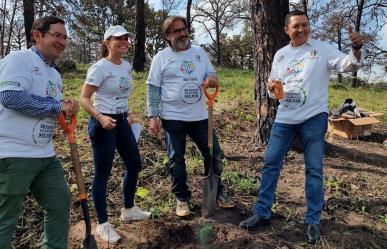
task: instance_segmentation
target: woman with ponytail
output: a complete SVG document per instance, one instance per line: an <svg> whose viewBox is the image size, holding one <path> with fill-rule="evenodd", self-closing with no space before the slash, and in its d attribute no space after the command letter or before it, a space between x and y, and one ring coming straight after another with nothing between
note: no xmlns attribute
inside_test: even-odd
<svg viewBox="0 0 387 249"><path fill-rule="evenodd" d="M134 118L128 107L128 97L133 88L133 82L130 63L121 58L127 53L129 46L129 32L121 26L117 25L106 30L100 52L100 59L89 68L80 98L80 104L90 116L88 130L93 149L94 175L92 186L92 194L98 219L96 233L103 240L110 243L117 243L120 239L119 235L108 221L106 196L108 179L111 174L112 164L116 148L124 163L126 168L123 181L123 194L124 206L121 210L120 221L126 222L150 218L150 213L143 211L138 207L134 205L134 200L138 175L141 168L141 161L138 146L131 128ZM94 96L94 103L90 100Z"/></svg>

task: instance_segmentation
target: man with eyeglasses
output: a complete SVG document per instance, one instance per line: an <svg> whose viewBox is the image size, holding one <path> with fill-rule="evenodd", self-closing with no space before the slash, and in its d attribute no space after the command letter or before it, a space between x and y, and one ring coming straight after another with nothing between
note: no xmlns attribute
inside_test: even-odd
<svg viewBox="0 0 387 249"><path fill-rule="evenodd" d="M212 162L215 174L220 176L222 169L221 149L215 133L213 137L213 157L210 156L207 145L208 137L208 115L205 105L205 97L203 91L204 85L214 88L218 86L218 80L214 69L206 53L203 48L190 44L189 33L186 20L179 16L170 16L164 21L162 29L166 40L169 46L154 56L147 81L148 89L148 101L147 105L148 111L150 132L157 135L160 130L160 120L164 128L170 172L172 177L172 191L176 197L177 201L176 214L181 217L186 216L190 214L188 202L191 198L191 193L186 183L187 179L185 157L186 139L187 135L196 143L204 159L205 173L206 175ZM222 184L219 180L218 195L218 206L225 208L231 208L235 206L234 202L227 198Z"/></svg>
<svg viewBox="0 0 387 249"><path fill-rule="evenodd" d="M62 19L52 16L47 16L38 19L33 23L31 34L34 46L30 49L10 53L0 62L0 249L11 248L12 236L26 195L30 190L44 211L44 231L43 248L67 248L70 198L62 167L55 155L52 139L58 116L62 111L66 116L76 115L79 109L79 103L73 99L62 99L62 79L54 67L54 62L62 55L66 45L66 30Z"/></svg>

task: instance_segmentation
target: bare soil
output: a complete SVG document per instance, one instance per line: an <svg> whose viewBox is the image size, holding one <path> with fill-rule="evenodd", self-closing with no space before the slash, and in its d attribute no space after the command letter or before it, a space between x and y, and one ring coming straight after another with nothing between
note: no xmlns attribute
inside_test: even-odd
<svg viewBox="0 0 387 249"><path fill-rule="evenodd" d="M215 216L210 219L202 218L200 212L202 178L199 173L189 176L189 184L193 194L191 204L192 214L186 218L179 218L174 213L175 203L170 191L170 181L167 168L163 162L165 155L162 136L155 138L144 131L140 144L141 153L143 160L143 169L139 181L139 186L147 188L149 192L148 201L141 202L141 207L149 210L154 205L161 205L163 212L157 213L150 220L122 224L118 218L122 203L120 184L122 169L118 166L114 168L111 182L109 184L109 197L108 201L110 220L117 228L123 239L116 245L109 245L98 240L99 248L167 249L172 248L192 249L197 248L247 249L252 248L279 248L283 249L298 248L387 248L387 147L383 146L383 140L387 138L387 126L381 124L375 126L370 137L351 140L335 137L332 144L327 144L325 162L325 203L322 218L322 237L316 246L310 246L305 242L303 218L305 211L304 180L304 165L302 153L290 151L286 157L277 190L276 200L273 206L273 217L270 225L257 231L249 232L238 228L238 224L242 219L247 218L256 199L258 183L252 191L243 191L235 186L229 186L229 193L237 203L237 208L227 210L218 208ZM241 179L250 177L258 180L262 166L264 149L254 143L255 121L247 121L243 118L254 108L247 108L240 113L223 111L216 114L216 130L221 142L226 164L224 171L240 172ZM41 213L29 196L26 201L29 205L25 210L19 225L14 244L16 248L38 248L41 234ZM86 133L86 123L82 123L78 132L78 143L87 187L90 191L92 175L92 161ZM73 197L73 204L71 209L72 225L70 232L70 248L79 248L84 235L84 226L80 208L75 191ZM62 134L58 133L57 145L59 158L65 166L71 165L68 148ZM187 148L187 157L199 155L194 145L190 142ZM76 182L69 167L66 171L70 186ZM91 213L94 228L96 220L94 211L90 203ZM24 245L19 241L33 234L34 239L25 239ZM117 158L115 164L121 164Z"/></svg>

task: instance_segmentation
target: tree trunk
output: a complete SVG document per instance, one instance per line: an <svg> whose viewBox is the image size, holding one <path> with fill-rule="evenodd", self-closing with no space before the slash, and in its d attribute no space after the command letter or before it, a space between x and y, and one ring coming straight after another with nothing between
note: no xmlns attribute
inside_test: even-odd
<svg viewBox="0 0 387 249"><path fill-rule="evenodd" d="M188 26L187 28L189 33L191 33L191 10L192 0L188 0L187 2L186 17L187 22Z"/></svg>
<svg viewBox="0 0 387 249"><path fill-rule="evenodd" d="M118 0L120 1L116 1L115 5L117 9L116 8L117 14L117 18L115 24L118 25L123 25L125 21L124 10L123 12L124 8L124 1L122 0Z"/></svg>
<svg viewBox="0 0 387 249"><path fill-rule="evenodd" d="M275 100L269 98L266 89L266 83L269 76L274 55L277 50L287 44L288 39L284 31L284 22L286 14L289 12L289 1L287 0L270 1L266 0L251 0L251 13L253 40L253 45L255 75L255 92L257 123L257 127L256 138L259 145L265 145L268 141L271 127L275 117L277 104Z"/></svg>
<svg viewBox="0 0 387 249"><path fill-rule="evenodd" d="M341 52L342 50L342 36L341 27L341 23L337 25L337 34L338 38L337 42L338 44L338 48ZM342 81L342 74L340 73L338 73L338 81L341 85Z"/></svg>
<svg viewBox="0 0 387 249"><path fill-rule="evenodd" d="M355 24L355 30L356 32L360 32L361 19L364 5L364 0L360 0L358 3L357 8L357 14ZM352 78L351 87L356 88L358 85L357 76L357 72L353 72L352 74Z"/></svg>
<svg viewBox="0 0 387 249"><path fill-rule="evenodd" d="M32 25L34 21L34 1L32 0L23 0L23 9L24 23L26 39L27 44L27 48L29 48L32 46L31 39L31 33Z"/></svg>
<svg viewBox="0 0 387 249"><path fill-rule="evenodd" d="M308 0L302 0L303 12L304 12L307 17L308 15L307 7L308 3Z"/></svg>
<svg viewBox="0 0 387 249"><path fill-rule="evenodd" d="M5 55L6 55L10 53L11 45L11 40L13 31L14 23L14 18L16 13L17 5L17 1L15 1L14 5L11 19L9 29L8 39L7 44L7 50L6 48Z"/></svg>
<svg viewBox="0 0 387 249"><path fill-rule="evenodd" d="M4 10L2 23L2 27L0 35L0 57L2 58L4 57L5 45L5 41L4 41L6 25L5 20L6 22L6 12L5 12L7 5L7 1L5 0L4 3L3 10Z"/></svg>
<svg viewBox="0 0 387 249"><path fill-rule="evenodd" d="M133 69L137 72L143 72L145 68L145 63L146 59L145 54L145 26L146 28L144 9L144 0L136 0L136 33L135 46L133 64Z"/></svg>

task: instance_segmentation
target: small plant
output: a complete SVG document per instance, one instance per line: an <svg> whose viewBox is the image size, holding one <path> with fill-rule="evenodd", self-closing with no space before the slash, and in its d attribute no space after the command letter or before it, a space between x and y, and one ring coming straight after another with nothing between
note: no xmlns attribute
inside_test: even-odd
<svg viewBox="0 0 387 249"><path fill-rule="evenodd" d="M333 192L335 196L339 196L340 186L340 184L336 176L329 176L325 181L325 186L328 192Z"/></svg>
<svg viewBox="0 0 387 249"><path fill-rule="evenodd" d="M205 223L199 230L199 235L198 233L200 245L201 248L209 248L208 241L209 243L210 238L213 233L213 228L211 224Z"/></svg>
<svg viewBox="0 0 387 249"><path fill-rule="evenodd" d="M387 214L381 214L379 215L378 216L379 219L382 223L387 224Z"/></svg>

